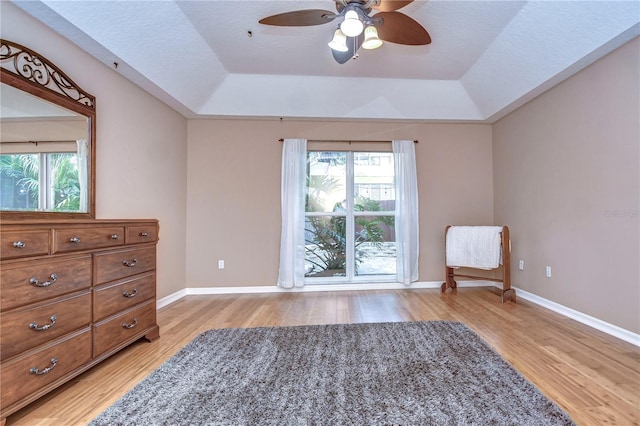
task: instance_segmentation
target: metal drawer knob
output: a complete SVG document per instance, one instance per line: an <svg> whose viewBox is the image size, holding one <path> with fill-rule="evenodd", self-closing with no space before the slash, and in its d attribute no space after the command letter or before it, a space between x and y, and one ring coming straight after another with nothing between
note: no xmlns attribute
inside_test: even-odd
<svg viewBox="0 0 640 426"><path fill-rule="evenodd" d="M73 237L68 240L72 243L76 244L80 242L80 239L77 237Z"/></svg>
<svg viewBox="0 0 640 426"><path fill-rule="evenodd" d="M123 293L122 293L125 298L131 298L137 295L138 290L136 289L138 288L134 288L132 292L123 291Z"/></svg>
<svg viewBox="0 0 640 426"><path fill-rule="evenodd" d="M117 234L113 234L112 236L111 234L111 239L113 240L117 240L119 237L119 235Z"/></svg>
<svg viewBox="0 0 640 426"><path fill-rule="evenodd" d="M52 315L50 318L50 324L47 324L40 326L35 322L31 322L29 325L29 328L36 331L45 331L52 327L56 324L57 319L57 315Z"/></svg>
<svg viewBox="0 0 640 426"><path fill-rule="evenodd" d="M47 287L55 283L58 278L57 274L56 273L52 273L49 278L50 278L50 281L46 281L41 283L36 277L32 277L29 281L29 283L37 287Z"/></svg>
<svg viewBox="0 0 640 426"><path fill-rule="evenodd" d="M149 236L148 232L141 232L140 235L140 237L147 237Z"/></svg>
<svg viewBox="0 0 640 426"><path fill-rule="evenodd" d="M134 328L137 324L138 323L138 319L136 318L134 318L132 323L128 323L124 322L122 325L122 327L126 329L130 329Z"/></svg>
<svg viewBox="0 0 640 426"><path fill-rule="evenodd" d="M131 267L135 267L137 264L137 258L133 258L132 261L124 260L122 262L124 266Z"/></svg>
<svg viewBox="0 0 640 426"><path fill-rule="evenodd" d="M36 367L32 367L29 371L30 374L41 375L49 373L54 368L56 367L58 361L56 357L54 357L50 359L51 365L47 367L42 370L40 370Z"/></svg>
<svg viewBox="0 0 640 426"><path fill-rule="evenodd" d="M17 242L13 242L13 247L21 249L26 247L26 243L22 241L15 241Z"/></svg>

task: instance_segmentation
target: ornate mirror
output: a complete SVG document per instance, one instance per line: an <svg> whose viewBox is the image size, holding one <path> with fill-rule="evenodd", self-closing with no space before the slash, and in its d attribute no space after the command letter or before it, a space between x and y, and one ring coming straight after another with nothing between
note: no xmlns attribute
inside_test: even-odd
<svg viewBox="0 0 640 426"><path fill-rule="evenodd" d="M95 218L95 98L80 88L64 73L40 54L11 41L0 39L0 214L3 220L18 219Z"/></svg>

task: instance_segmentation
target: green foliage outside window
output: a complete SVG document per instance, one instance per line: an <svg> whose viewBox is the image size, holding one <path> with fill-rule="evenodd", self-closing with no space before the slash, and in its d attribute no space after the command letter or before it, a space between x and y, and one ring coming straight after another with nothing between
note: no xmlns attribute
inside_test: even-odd
<svg viewBox="0 0 640 426"><path fill-rule="evenodd" d="M10 155L0 155L0 180L4 181L2 186L3 192L2 207L14 210L35 210L42 207L38 206L39 202L40 180L39 175L41 171L40 156L36 154L12 154ZM52 205L46 208L55 211L74 211L79 209L80 203L80 188L75 153L55 153L47 154L49 163L49 173L52 184Z"/></svg>
<svg viewBox="0 0 640 426"><path fill-rule="evenodd" d="M306 241L306 260L314 266L308 276L323 276L344 275L346 270L346 216L312 216L307 218L305 229ZM354 267L357 274L358 267L368 256L367 252L360 247L365 243L381 249L386 227L394 227L394 216L355 216L354 220L355 224L355 262ZM354 212L377 212L381 210L379 201L364 197L357 197L354 206ZM317 202L312 194L307 194L307 211L316 211L312 208ZM346 206L342 203L337 203L333 211L346 211ZM321 182L326 186L328 179Z"/></svg>

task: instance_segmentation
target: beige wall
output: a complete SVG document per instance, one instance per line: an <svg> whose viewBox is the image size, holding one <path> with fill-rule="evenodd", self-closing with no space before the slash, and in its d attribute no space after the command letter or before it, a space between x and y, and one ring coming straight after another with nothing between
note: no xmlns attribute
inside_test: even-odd
<svg viewBox="0 0 640 426"><path fill-rule="evenodd" d="M491 151L491 126L480 124L409 124L370 122L345 122L257 120L188 120L188 138L187 287L273 286L277 281L280 238L280 169L282 146L277 140L284 137L314 139L365 140L418 139L416 149L420 198L420 281L442 280L444 276L444 229L447 224L493 224L492 160ZM225 270L217 269L217 259L225 259Z"/></svg>
<svg viewBox="0 0 640 426"><path fill-rule="evenodd" d="M494 125L493 153L494 169L495 221L510 224L513 246L513 283L522 289L636 333L640 332L640 199L640 110L639 63L640 41L636 38L630 42L501 120ZM525 259L525 271L517 271L517 259ZM547 264L552 267L552 278L544 277Z"/></svg>
<svg viewBox="0 0 640 426"><path fill-rule="evenodd" d="M160 222L160 242L158 246L158 296L163 297L185 288L185 264L186 174L186 142L187 120L177 113L80 49L23 12L11 3L2 0L0 18L1 37L31 48L55 63L81 87L96 96L97 124L97 201L97 218L157 218Z"/></svg>

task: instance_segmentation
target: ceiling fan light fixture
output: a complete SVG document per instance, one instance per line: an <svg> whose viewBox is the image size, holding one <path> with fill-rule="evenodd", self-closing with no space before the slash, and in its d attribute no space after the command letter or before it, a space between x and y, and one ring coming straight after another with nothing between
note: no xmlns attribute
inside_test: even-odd
<svg viewBox="0 0 640 426"><path fill-rule="evenodd" d="M362 44L362 48L367 49L375 49L379 47L383 44L383 41L378 37L378 33L376 28L372 25L367 26L364 32L365 36L364 42Z"/></svg>
<svg viewBox="0 0 640 426"><path fill-rule="evenodd" d="M361 34L364 28L364 25L359 16L356 10L352 9L346 12L344 21L340 25L341 30L346 36L351 37L355 37Z"/></svg>
<svg viewBox="0 0 640 426"><path fill-rule="evenodd" d="M347 39L346 35L342 32L340 28L337 28L332 39L328 44L328 46L335 51L344 52L349 51L346 43Z"/></svg>
<svg viewBox="0 0 640 426"><path fill-rule="evenodd" d="M319 9L303 9L280 13L259 20L259 24L284 27L316 26L334 22L334 34L328 45L331 49L331 54L338 64L345 64L349 59L358 57L358 49L363 48L369 50L378 48L387 42L410 46L419 46L431 44L431 37L425 28L414 19L398 10L412 3L417 0L332 0L336 8L336 12ZM298 0L296 3L307 3Z"/></svg>

